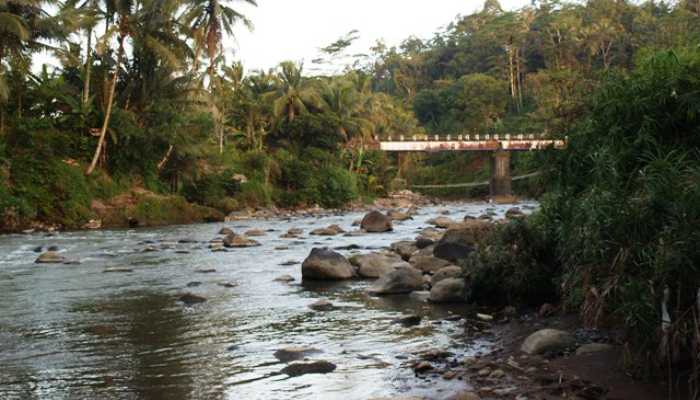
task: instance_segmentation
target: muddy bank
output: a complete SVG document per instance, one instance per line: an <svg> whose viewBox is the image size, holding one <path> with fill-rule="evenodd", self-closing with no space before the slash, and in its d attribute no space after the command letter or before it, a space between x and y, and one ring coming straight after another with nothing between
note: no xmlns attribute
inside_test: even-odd
<svg viewBox="0 0 700 400"><path fill-rule="evenodd" d="M415 373L423 379L450 379L473 395L467 399L495 400L500 399L528 399L547 400L564 399L587 400L682 400L691 398L681 379L661 379L641 380L632 378L617 365L624 353L624 348L615 339L615 335L610 331L585 328L575 313L556 311L551 315L543 316L541 311L522 312L515 316L514 309L495 313L475 313L467 324L467 329L473 330L475 335L491 343L489 348L473 357L458 361L450 354L437 352L432 360L428 358L414 361ZM535 333L544 331L557 331L573 336L575 344L557 351L546 351L540 354L528 354L525 344Z"/></svg>

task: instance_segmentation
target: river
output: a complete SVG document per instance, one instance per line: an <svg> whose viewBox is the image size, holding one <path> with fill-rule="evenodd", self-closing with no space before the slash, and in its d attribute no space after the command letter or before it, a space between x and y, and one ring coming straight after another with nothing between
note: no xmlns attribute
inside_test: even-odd
<svg viewBox="0 0 700 400"><path fill-rule="evenodd" d="M478 216L488 209L501 219L509 206L482 205L425 207L411 220L394 223L394 232L352 237L339 235L331 237L308 236L310 230L336 224L348 232L357 229L351 223L364 215L356 213L318 218L296 218L280 221L256 220L123 230L79 231L0 236L0 399L262 399L329 399L358 400L388 396L440 398L467 385L463 382L417 378L409 366L422 354L434 349L449 350L458 358L469 357L487 344L469 337L460 318L466 306L437 306L402 296L370 297L361 293L372 281L356 280L331 283L302 282L300 264L280 265L287 261L303 261L314 247L360 246L353 250L337 250L346 256L378 250L398 240L413 240L440 208L449 210L451 218L460 220L466 215ZM325 360L338 365L333 373L291 377L276 373L287 365L273 356L276 350L293 346L315 347L321 352L308 356L308 360ZM266 231L266 236L253 238L262 246L211 252L207 245L225 225L240 234L255 227ZM80 259L80 264L35 264L37 247L57 246L67 259ZM399 316L413 313L422 316L421 324L409 327L390 323ZM187 306L177 299L187 292L206 298L206 302ZM334 304L331 311L314 311L307 306L322 298ZM293 226L304 230L305 240L279 237ZM285 273L297 279L287 284L274 279ZM106 268L129 268L134 272L104 273ZM150 246L160 251L143 251Z"/></svg>

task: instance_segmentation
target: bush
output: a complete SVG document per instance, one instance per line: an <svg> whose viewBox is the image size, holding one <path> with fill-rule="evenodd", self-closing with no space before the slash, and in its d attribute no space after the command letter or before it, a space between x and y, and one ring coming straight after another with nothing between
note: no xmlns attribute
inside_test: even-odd
<svg viewBox="0 0 700 400"><path fill-rule="evenodd" d="M319 195L315 202L324 207L336 207L354 200L358 199L358 193L356 176L352 172L336 167L319 170L315 178L315 183L316 191Z"/></svg>
<svg viewBox="0 0 700 400"><path fill-rule="evenodd" d="M263 182L259 180L249 180L241 185L241 190L236 194L235 198L241 203L250 206L265 206L270 204L272 198L271 189Z"/></svg>
<svg viewBox="0 0 700 400"><path fill-rule="evenodd" d="M485 304L501 306L509 305L522 306L536 306L546 302L556 302L560 293L552 277L559 272L551 241L540 227L540 222L536 216L529 216L513 220L506 224L501 224L488 242L493 245L486 247L479 247L462 266L470 282L470 300Z"/></svg>
<svg viewBox="0 0 700 400"><path fill-rule="evenodd" d="M700 218L700 154L696 150L700 143L700 52L694 50L689 52L664 51L642 59L633 72L609 71L602 77L593 96L589 114L569 135L568 150L551 154L552 162L544 168L555 188L543 201L542 214L543 228L553 239L562 271L560 279L568 303L581 308L583 317L590 325L610 324L617 329L632 351L631 362L639 372L653 370L665 363L696 363L695 368L699 369L697 354L700 343L696 305L700 279L700 226L697 222ZM671 322L666 332L661 330L661 303L667 307ZM664 302L666 290L671 294Z"/></svg>
<svg viewBox="0 0 700 400"><path fill-rule="evenodd" d="M241 191L241 183L233 178L233 170L226 170L220 173L203 173L198 178L189 180L184 182L181 193L188 201L207 206L221 209L226 212L233 211L229 209L231 203L226 201L226 198L234 197L237 193Z"/></svg>

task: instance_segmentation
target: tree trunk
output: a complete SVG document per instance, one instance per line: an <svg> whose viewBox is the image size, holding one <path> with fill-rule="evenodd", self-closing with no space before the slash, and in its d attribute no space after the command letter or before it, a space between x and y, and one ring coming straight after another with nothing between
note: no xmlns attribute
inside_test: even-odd
<svg viewBox="0 0 700 400"><path fill-rule="evenodd" d="M83 100L83 104L86 104L89 98L90 86L92 56L91 58L92 48L92 38L93 30L91 26L88 30L88 35L86 55L86 62L84 83ZM90 5L90 9L94 8L95 1L91 0Z"/></svg>
<svg viewBox="0 0 700 400"><path fill-rule="evenodd" d="M115 95L116 85L123 54L123 44L125 37L120 34L119 41L118 56L114 74L112 78L111 85L108 97L108 101L103 126L101 130L97 146L91 163L84 173L87 176L91 174L95 167L100 156L100 153L103 146L105 135L109 125L109 121Z"/></svg>
<svg viewBox="0 0 700 400"><path fill-rule="evenodd" d="M163 170L162 169L167 161L168 161L170 155L171 155L173 148L174 148L172 144L170 144L168 149L165 155L161 161L157 164L157 171Z"/></svg>

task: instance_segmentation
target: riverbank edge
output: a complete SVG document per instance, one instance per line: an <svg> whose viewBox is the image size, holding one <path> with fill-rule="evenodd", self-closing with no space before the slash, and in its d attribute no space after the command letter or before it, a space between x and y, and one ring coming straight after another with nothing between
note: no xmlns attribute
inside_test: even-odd
<svg viewBox="0 0 700 400"><path fill-rule="evenodd" d="M251 219L282 219L301 216L318 217L354 212L364 212L376 209L385 210L413 207L436 206L446 206L458 204L484 204L488 199L466 199L458 201L449 201L428 197L406 190L397 191L385 197L373 199L371 202L355 201L336 208L327 209L316 206L291 209L278 208L274 205L249 207L226 214L218 209L188 202L180 196L172 195L160 195L141 189L126 193L109 200L92 200L90 210L95 218L76 224L64 224L57 220L20 220L11 215L5 215L0 218L0 234L24 233L28 234L37 231L50 232L60 230L84 230L150 227L202 223L221 222ZM496 200L502 203L515 203L519 200L511 196Z"/></svg>

